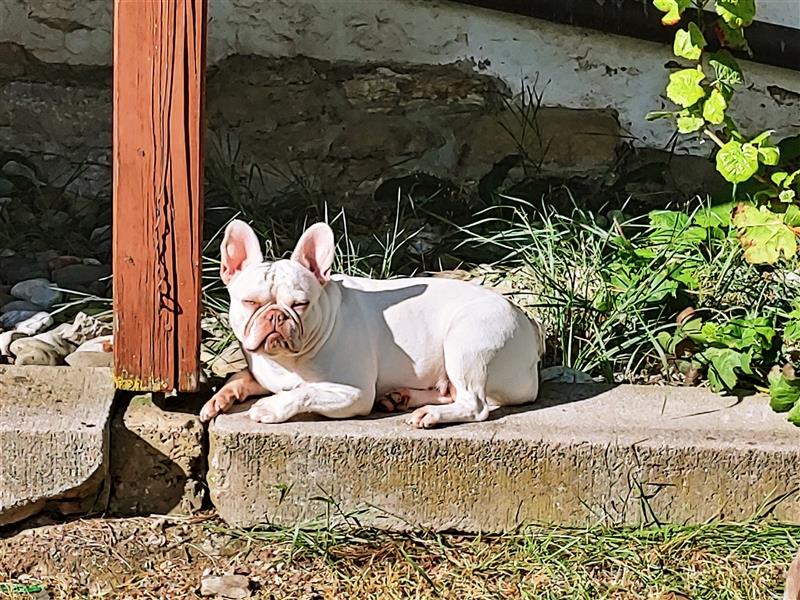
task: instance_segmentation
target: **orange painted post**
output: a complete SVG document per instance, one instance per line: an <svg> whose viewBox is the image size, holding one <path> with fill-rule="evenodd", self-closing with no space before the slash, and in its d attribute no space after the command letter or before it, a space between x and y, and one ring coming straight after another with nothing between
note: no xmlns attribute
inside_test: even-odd
<svg viewBox="0 0 800 600"><path fill-rule="evenodd" d="M114 350L114 376L118 389L158 391L195 391L199 380L204 107L207 0L114 0L113 155L113 270L115 327Z"/></svg>

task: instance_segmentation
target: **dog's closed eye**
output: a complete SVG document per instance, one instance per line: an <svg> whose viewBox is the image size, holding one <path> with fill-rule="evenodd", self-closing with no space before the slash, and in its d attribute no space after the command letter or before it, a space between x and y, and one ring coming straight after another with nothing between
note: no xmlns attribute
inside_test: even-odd
<svg viewBox="0 0 800 600"><path fill-rule="evenodd" d="M241 301L243 305L249 308L254 308L258 306L259 304L258 302L254 300L245 299Z"/></svg>

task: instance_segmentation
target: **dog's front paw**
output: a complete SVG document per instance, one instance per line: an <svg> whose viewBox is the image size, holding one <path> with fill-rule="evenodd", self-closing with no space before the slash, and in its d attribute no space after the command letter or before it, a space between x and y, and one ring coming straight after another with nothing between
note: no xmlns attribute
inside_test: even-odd
<svg viewBox="0 0 800 600"><path fill-rule="evenodd" d="M413 412L405 422L418 428L430 428L435 426L439 422L439 418L436 406L422 406Z"/></svg>
<svg viewBox="0 0 800 600"><path fill-rule="evenodd" d="M287 421L292 415L288 412L282 409L282 404L274 398L265 399L257 402L249 409L248 414L253 421L266 424L275 424Z"/></svg>
<svg viewBox="0 0 800 600"><path fill-rule="evenodd" d="M202 422L208 422L219 414L226 412L232 407L236 399L235 395L230 390L223 388L214 395L210 400L205 403L200 412L200 418Z"/></svg>

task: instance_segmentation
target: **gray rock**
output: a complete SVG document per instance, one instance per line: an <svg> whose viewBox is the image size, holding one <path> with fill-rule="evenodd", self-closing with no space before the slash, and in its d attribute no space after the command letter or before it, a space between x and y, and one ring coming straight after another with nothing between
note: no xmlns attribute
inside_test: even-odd
<svg viewBox="0 0 800 600"><path fill-rule="evenodd" d="M109 352L95 351L77 351L67 355L64 359L67 365L74 367L111 367L113 364L113 354Z"/></svg>
<svg viewBox="0 0 800 600"><path fill-rule="evenodd" d="M43 307L37 305L26 300L12 300L3 304L0 313L5 313L15 311L33 311L38 312L43 310Z"/></svg>
<svg viewBox="0 0 800 600"><path fill-rule="evenodd" d="M14 184L10 181L4 178L0 177L0 195L4 196L9 194L13 192L15 188Z"/></svg>
<svg viewBox="0 0 800 600"><path fill-rule="evenodd" d="M52 272L52 279L62 288L69 289L82 290L104 278L110 276L111 270L108 265L97 265L78 264L67 266Z"/></svg>
<svg viewBox="0 0 800 600"><path fill-rule="evenodd" d="M40 181L33 170L29 167L13 160L9 160L2 166L2 173L9 177L18 177L23 178L37 185L44 185L44 183Z"/></svg>
<svg viewBox="0 0 800 600"><path fill-rule="evenodd" d="M71 343L76 346L82 346L91 340L96 343L99 339L101 344L105 342L111 343L112 339L111 335L113 330L111 322L80 312L76 316L72 323L64 325L61 334L63 339ZM103 349L101 348L89 348L93 350Z"/></svg>
<svg viewBox="0 0 800 600"><path fill-rule="evenodd" d="M216 597L228 599L238 599L250 597L249 580L246 576L240 575L224 575L220 577L208 576L202 578L200 594L205 597Z"/></svg>
<svg viewBox="0 0 800 600"><path fill-rule="evenodd" d="M13 200L12 198L8 197L0 197L0 207L7 205L9 205Z"/></svg>
<svg viewBox="0 0 800 600"><path fill-rule="evenodd" d="M0 315L0 323L6 328L15 328L22 323L38 314L36 311L26 310L14 310Z"/></svg>
<svg viewBox="0 0 800 600"><path fill-rule="evenodd" d="M18 282L11 290L11 294L17 298L31 302L46 309L51 307L61 300L62 296L61 292L53 288L53 284L48 280L44 278L38 278Z"/></svg>
<svg viewBox="0 0 800 600"><path fill-rule="evenodd" d="M47 277L47 271L34 259L17 254L9 256L0 257L0 279L7 284L15 284L21 281L37 278Z"/></svg>
<svg viewBox="0 0 800 600"><path fill-rule="evenodd" d="M14 330L0 333L0 356L11 356L10 346L12 342L20 338L25 337L25 334Z"/></svg>
<svg viewBox="0 0 800 600"><path fill-rule="evenodd" d="M113 336L109 335L105 335L82 343L74 352L65 357L65 362L69 365L75 367L108 367L112 366L113 360L112 348Z"/></svg>
<svg viewBox="0 0 800 600"><path fill-rule="evenodd" d="M15 358L15 365L23 365L56 366L62 364L63 355L57 348L45 341L34 337L25 337L13 341L10 345L10 352Z"/></svg>
<svg viewBox="0 0 800 600"><path fill-rule="evenodd" d="M51 325L53 321L51 316L45 312L38 312L15 324L14 329L19 332L29 335L33 335Z"/></svg>
<svg viewBox="0 0 800 600"><path fill-rule="evenodd" d="M0 258L7 258L16 255L15 251L9 248L2 248L4 249L0 249Z"/></svg>

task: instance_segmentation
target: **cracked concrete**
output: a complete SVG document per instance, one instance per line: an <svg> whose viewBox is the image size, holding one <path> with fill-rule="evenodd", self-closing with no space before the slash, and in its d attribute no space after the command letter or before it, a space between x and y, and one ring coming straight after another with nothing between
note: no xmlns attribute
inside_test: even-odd
<svg viewBox="0 0 800 600"><path fill-rule="evenodd" d="M725 398L700 389L632 386L547 386L539 403L495 416L491 421L426 431L411 430L400 415L367 420L296 422L269 426L252 423L243 412L220 417L211 425L208 483L213 504L228 524L248 527L265 521L283 524L358 511L360 523L394 528L501 532L532 521L583 527L591 523L690 522L701 522L711 518L746 519L767 506L780 521L800 522L800 478L795 467L800 459L800 432L780 415L772 412L765 397Z"/></svg>
<svg viewBox="0 0 800 600"><path fill-rule="evenodd" d="M35 367L0 367L0 525L16 522L45 509L68 514L83 513L105 505L108 489L107 483L109 443L108 424L114 392L109 368Z"/></svg>

